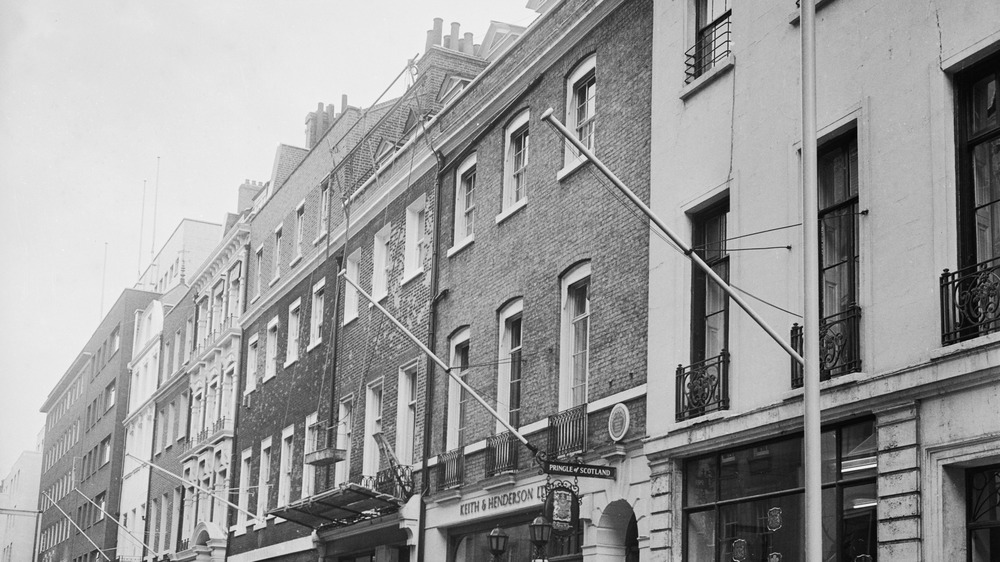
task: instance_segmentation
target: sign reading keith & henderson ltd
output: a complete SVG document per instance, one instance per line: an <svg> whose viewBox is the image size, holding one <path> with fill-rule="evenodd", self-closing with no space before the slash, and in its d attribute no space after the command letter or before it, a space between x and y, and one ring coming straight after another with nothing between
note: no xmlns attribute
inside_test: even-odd
<svg viewBox="0 0 1000 562"><path fill-rule="evenodd" d="M459 516L464 516L490 512L501 508L518 506L530 503L540 504L545 498L545 483L534 487L522 488L491 495L487 497L466 502L459 504Z"/></svg>

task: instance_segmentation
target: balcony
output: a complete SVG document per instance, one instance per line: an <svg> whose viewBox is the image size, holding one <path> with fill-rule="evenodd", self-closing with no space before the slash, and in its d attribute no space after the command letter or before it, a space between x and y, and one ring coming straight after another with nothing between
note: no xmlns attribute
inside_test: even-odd
<svg viewBox="0 0 1000 562"><path fill-rule="evenodd" d="M685 84L689 84L712 68L726 59L731 54L730 11L699 31L694 45L685 52L686 59Z"/></svg>
<svg viewBox="0 0 1000 562"><path fill-rule="evenodd" d="M400 477L397 481L396 470L392 466L378 471L374 476L361 476L359 484L364 487L377 492L395 497L395 498L408 499L412 493L413 488L412 479L412 468L408 466L399 466Z"/></svg>
<svg viewBox="0 0 1000 562"><path fill-rule="evenodd" d="M549 417L547 453L551 459L574 454L586 452L587 436L587 404L582 404Z"/></svg>
<svg viewBox="0 0 1000 562"><path fill-rule="evenodd" d="M729 408L728 382L728 372L729 354L724 349L721 354L686 367L678 365L676 375L676 394L677 398L676 413L676 420L681 421L697 417L713 411L725 410Z"/></svg>
<svg viewBox="0 0 1000 562"><path fill-rule="evenodd" d="M1000 258L995 258L952 272L945 268L940 279L942 335L942 345L947 346L988 334L1000 331Z"/></svg>
<svg viewBox="0 0 1000 562"><path fill-rule="evenodd" d="M460 487L463 483L464 477L464 452L462 447L453 450L439 456L439 476L438 489L447 489Z"/></svg>
<svg viewBox="0 0 1000 562"><path fill-rule="evenodd" d="M312 437L311 452L306 453L305 458L305 463L315 466L328 466L346 459L347 450L335 448L337 426L324 428L325 423L317 423L309 427L309 433Z"/></svg>
<svg viewBox="0 0 1000 562"><path fill-rule="evenodd" d="M515 472L518 468L519 442L510 431L489 437L486 442L485 459L487 476L494 476L506 473Z"/></svg>
<svg viewBox="0 0 1000 562"><path fill-rule="evenodd" d="M223 417L216 420L209 426L190 437L186 444L185 456L196 454L202 450L205 446L214 444L225 438L233 436L233 428L234 424L232 419Z"/></svg>
<svg viewBox="0 0 1000 562"><path fill-rule="evenodd" d="M860 352L860 329L861 309L856 305L851 305L844 311L823 319L820 324L819 340L820 344L820 380L824 381L840 375L860 371L862 363ZM803 375L802 366L792 358L791 363L791 383L793 388L801 388L803 384ZM803 329L799 324L794 324L791 330L791 345L801 355L803 347Z"/></svg>

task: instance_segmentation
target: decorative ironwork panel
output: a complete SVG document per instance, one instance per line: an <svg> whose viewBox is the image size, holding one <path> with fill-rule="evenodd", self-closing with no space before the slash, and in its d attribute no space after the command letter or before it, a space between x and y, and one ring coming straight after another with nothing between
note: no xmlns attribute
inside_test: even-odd
<svg viewBox="0 0 1000 562"><path fill-rule="evenodd" d="M1000 330L1000 258L995 258L952 272L945 268L940 279L942 331L942 345L950 345Z"/></svg>
<svg viewBox="0 0 1000 562"><path fill-rule="evenodd" d="M443 454L439 456L439 489L445 489L457 487L463 485L464 475L464 459L463 448L459 448Z"/></svg>
<svg viewBox="0 0 1000 562"><path fill-rule="evenodd" d="M486 450L486 470L487 476L492 476L506 472L516 471L518 467L519 447L520 442L509 432L505 432L492 436L487 439Z"/></svg>
<svg viewBox="0 0 1000 562"><path fill-rule="evenodd" d="M819 340L820 344L820 381L845 374L860 371L862 366L860 343L860 331L861 309L858 305L851 305L846 310L823 319L820 324ZM791 383L793 388L803 387L803 375L802 366L791 358ZM791 345L799 353L803 353L803 335L802 326L794 324L791 330Z"/></svg>
<svg viewBox="0 0 1000 562"><path fill-rule="evenodd" d="M728 409L729 405L728 384L728 370L729 354L724 349L721 354L686 367L678 365L676 376L677 411L676 416L677 421L698 417L709 412Z"/></svg>
<svg viewBox="0 0 1000 562"><path fill-rule="evenodd" d="M703 74L727 58L731 52L730 14L728 13L723 17L700 31L694 45L686 51L685 85L690 83Z"/></svg>
<svg viewBox="0 0 1000 562"><path fill-rule="evenodd" d="M587 438L587 408L585 403L549 417L548 438L547 450L550 457L556 457L576 453L586 452Z"/></svg>

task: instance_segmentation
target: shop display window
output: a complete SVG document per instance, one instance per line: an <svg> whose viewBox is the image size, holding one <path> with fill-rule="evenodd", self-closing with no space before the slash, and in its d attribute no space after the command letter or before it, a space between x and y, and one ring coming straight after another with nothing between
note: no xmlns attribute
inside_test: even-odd
<svg viewBox="0 0 1000 562"><path fill-rule="evenodd" d="M784 559L804 559L804 495L803 438L799 435L756 444L688 460L684 467L684 548L687 561L768 560L771 554L781 554ZM854 561L858 555L868 555L877 560L876 527L876 454L874 421L869 419L825 430L822 435L822 452L824 561Z"/></svg>

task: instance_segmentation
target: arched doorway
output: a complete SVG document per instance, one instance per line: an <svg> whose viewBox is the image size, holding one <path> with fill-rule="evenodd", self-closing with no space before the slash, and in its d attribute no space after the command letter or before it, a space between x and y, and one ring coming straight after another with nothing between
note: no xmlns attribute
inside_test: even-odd
<svg viewBox="0 0 1000 562"><path fill-rule="evenodd" d="M594 556L587 559L603 562L639 562L638 522L632 506L625 500L620 499L610 502L603 511L593 535L595 540L593 550Z"/></svg>

